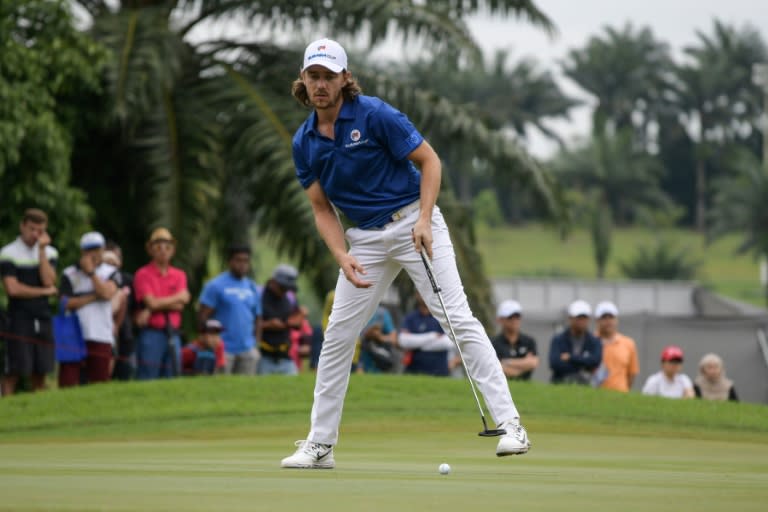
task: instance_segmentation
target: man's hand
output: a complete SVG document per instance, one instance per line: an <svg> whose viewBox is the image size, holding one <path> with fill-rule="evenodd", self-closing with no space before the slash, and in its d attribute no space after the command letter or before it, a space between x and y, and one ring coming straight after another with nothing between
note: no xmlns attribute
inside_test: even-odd
<svg viewBox="0 0 768 512"><path fill-rule="evenodd" d="M432 248L432 242L433 244L431 221L419 218L412 229L412 238L416 252L420 252L423 248L431 261L433 255Z"/></svg>
<svg viewBox="0 0 768 512"><path fill-rule="evenodd" d="M43 288L43 295L41 296L53 296L57 294L58 294L58 290L56 286L49 286Z"/></svg>
<svg viewBox="0 0 768 512"><path fill-rule="evenodd" d="M570 360L571 356L570 353L566 352L565 353L561 353L560 357L561 361L562 361L566 362Z"/></svg>
<svg viewBox="0 0 768 512"><path fill-rule="evenodd" d="M355 257L349 254L345 254L339 258L338 262L345 277L351 284L357 288L368 288L372 286L372 282L361 279L358 275L365 275L366 272L363 266L357 261Z"/></svg>
<svg viewBox="0 0 768 512"><path fill-rule="evenodd" d="M135 322L137 326L141 328L147 326L150 318L151 312L149 309L145 308L136 313L135 318Z"/></svg>
<svg viewBox="0 0 768 512"><path fill-rule="evenodd" d="M37 240L40 250L45 250L45 247L51 244L51 239L47 231L44 231Z"/></svg>
<svg viewBox="0 0 768 512"><path fill-rule="evenodd" d="M364 334L364 338L379 341L381 341L382 337L383 337L381 328L381 324L375 324L365 330Z"/></svg>
<svg viewBox="0 0 768 512"><path fill-rule="evenodd" d="M91 254L86 253L81 255L79 262L80 269L87 274L91 274L94 272L95 266L94 260Z"/></svg>

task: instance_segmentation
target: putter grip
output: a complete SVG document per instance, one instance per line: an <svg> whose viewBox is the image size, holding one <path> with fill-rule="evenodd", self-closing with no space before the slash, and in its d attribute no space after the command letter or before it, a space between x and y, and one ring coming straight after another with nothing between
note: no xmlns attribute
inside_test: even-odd
<svg viewBox="0 0 768 512"><path fill-rule="evenodd" d="M434 293L439 293L441 290L436 281L434 276L433 269L431 264L425 255L423 251L420 251L420 255L423 262L430 282Z"/></svg>

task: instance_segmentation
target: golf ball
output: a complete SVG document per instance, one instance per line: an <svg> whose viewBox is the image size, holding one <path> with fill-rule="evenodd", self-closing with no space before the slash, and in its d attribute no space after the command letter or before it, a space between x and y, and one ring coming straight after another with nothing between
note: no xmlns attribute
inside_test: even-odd
<svg viewBox="0 0 768 512"><path fill-rule="evenodd" d="M439 467L439 473L443 475L446 475L450 473L451 469L450 465L446 463L442 463Z"/></svg>

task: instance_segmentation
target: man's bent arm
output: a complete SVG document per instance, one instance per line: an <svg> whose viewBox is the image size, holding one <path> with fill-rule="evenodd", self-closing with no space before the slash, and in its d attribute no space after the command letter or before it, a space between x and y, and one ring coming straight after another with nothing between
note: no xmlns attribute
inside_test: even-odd
<svg viewBox="0 0 768 512"><path fill-rule="evenodd" d="M348 253L342 225L333 207L319 183L315 181L306 189L313 211L318 231L340 267L346 279L357 288L369 288L373 283L362 280L359 276L365 274L365 270L355 257Z"/></svg>

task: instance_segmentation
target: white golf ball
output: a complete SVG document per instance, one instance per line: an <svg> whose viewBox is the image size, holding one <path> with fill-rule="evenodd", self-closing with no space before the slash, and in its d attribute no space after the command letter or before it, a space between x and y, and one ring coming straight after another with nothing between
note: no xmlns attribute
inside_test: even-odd
<svg viewBox="0 0 768 512"><path fill-rule="evenodd" d="M439 467L439 473L443 475L446 475L450 473L451 469L450 465L446 463L442 463Z"/></svg>

